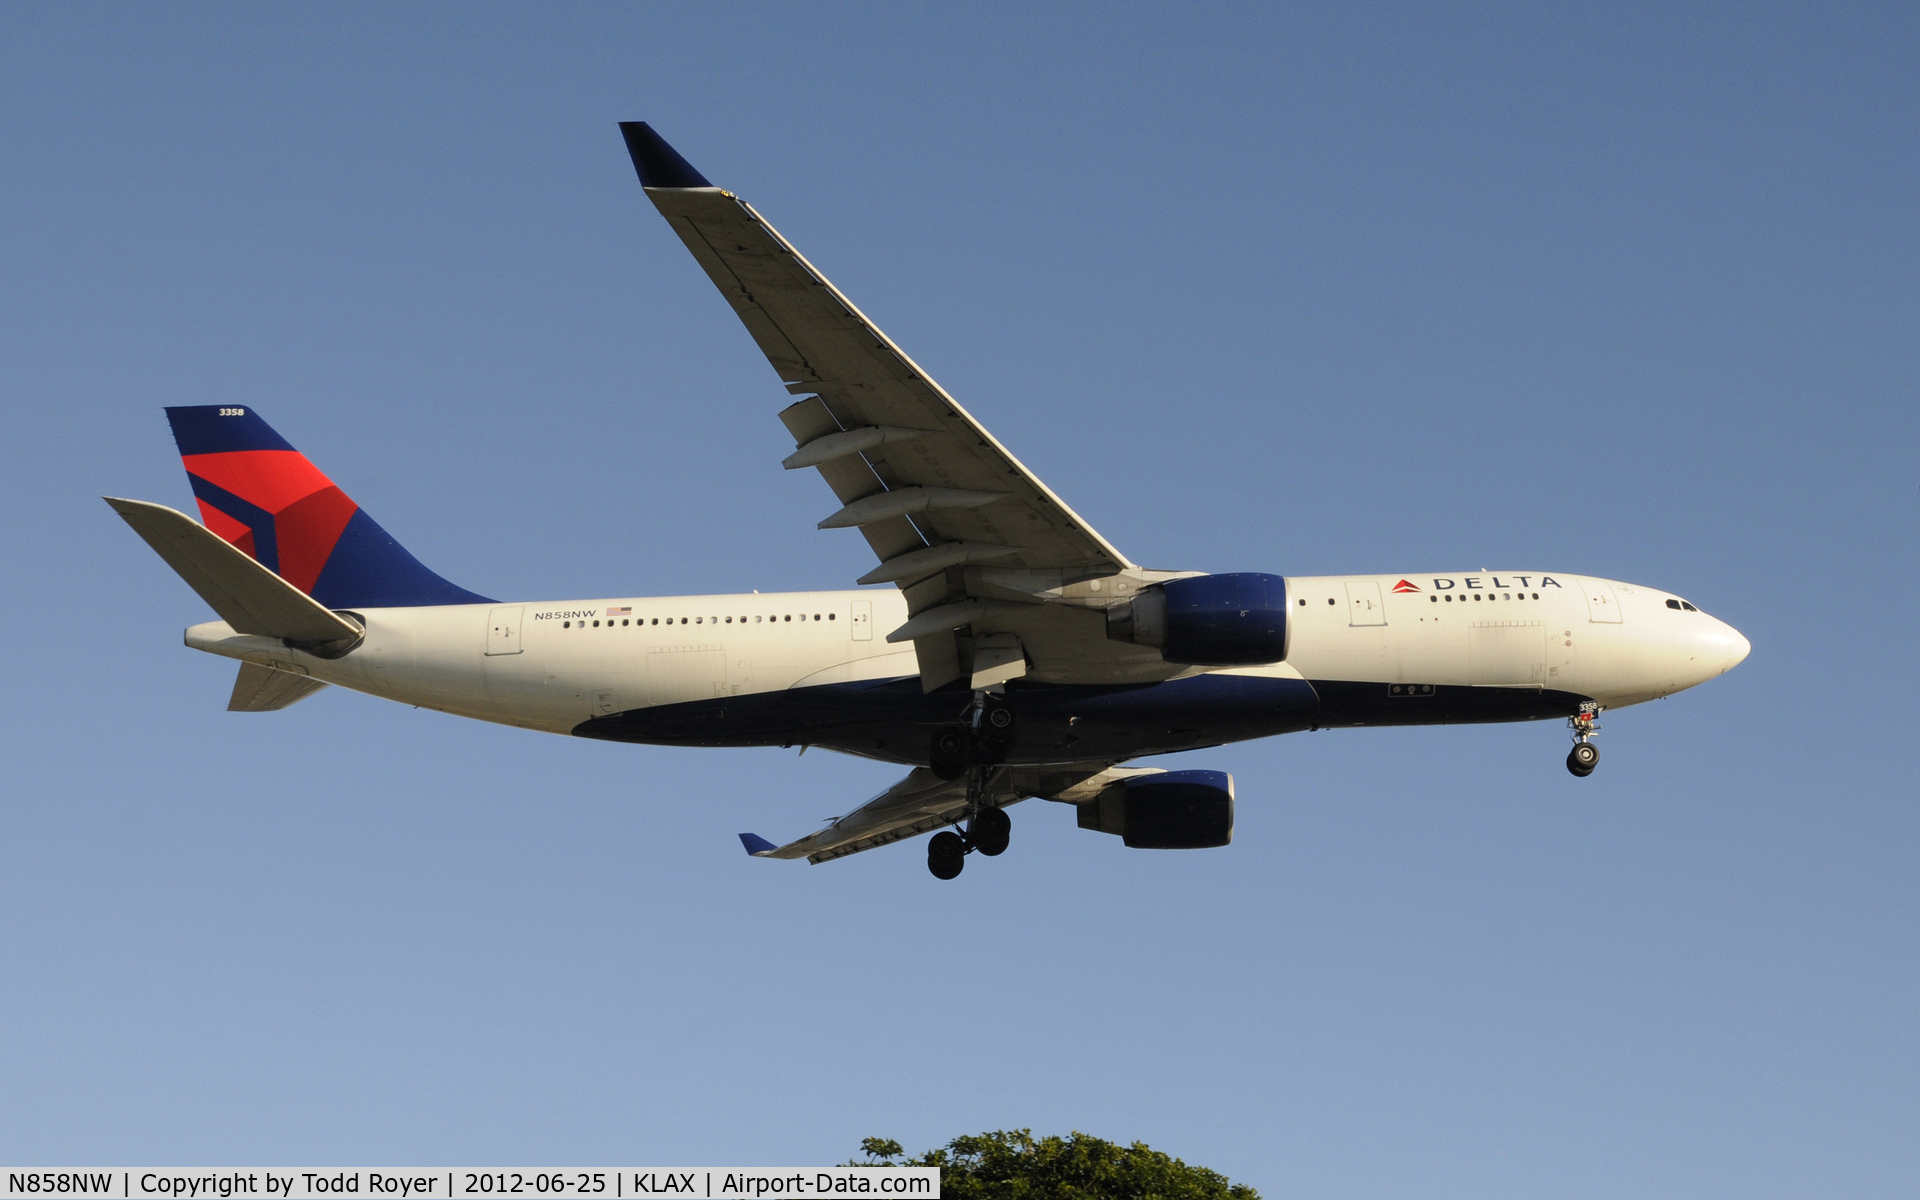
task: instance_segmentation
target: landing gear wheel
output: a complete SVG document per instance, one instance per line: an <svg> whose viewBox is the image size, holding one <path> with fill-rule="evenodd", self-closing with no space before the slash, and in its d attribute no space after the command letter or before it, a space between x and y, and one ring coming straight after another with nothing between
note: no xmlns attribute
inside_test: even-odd
<svg viewBox="0 0 1920 1200"><path fill-rule="evenodd" d="M978 721L978 737L981 751L997 760L1003 759L1012 749L1018 738L1018 725L1017 712L1007 701L1003 695L989 694L982 698Z"/></svg>
<svg viewBox="0 0 1920 1200"><path fill-rule="evenodd" d="M931 736L929 750L929 767L938 778L948 781L956 780L966 773L969 763L970 740L968 732L964 727L956 725L935 730Z"/></svg>
<svg viewBox="0 0 1920 1200"><path fill-rule="evenodd" d="M948 830L933 835L928 844L928 868L935 877L944 880L950 880L958 876L963 869L966 844L959 834Z"/></svg>
<svg viewBox="0 0 1920 1200"><path fill-rule="evenodd" d="M1576 743L1566 759L1567 769L1577 777L1586 777L1592 774L1597 765L1599 754L1597 747L1588 742Z"/></svg>
<svg viewBox="0 0 1920 1200"><path fill-rule="evenodd" d="M979 812L973 819L969 832L974 848L985 856L997 856L1007 849L1010 841L1011 821L1006 812L999 807L989 807Z"/></svg>

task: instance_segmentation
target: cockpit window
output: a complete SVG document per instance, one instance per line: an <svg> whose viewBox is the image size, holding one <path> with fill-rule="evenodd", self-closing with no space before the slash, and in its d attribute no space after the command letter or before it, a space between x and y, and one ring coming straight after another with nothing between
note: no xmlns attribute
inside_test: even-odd
<svg viewBox="0 0 1920 1200"><path fill-rule="evenodd" d="M1694 612L1698 612L1699 610L1689 603L1682 600L1681 605L1685 611Z"/></svg>
<svg viewBox="0 0 1920 1200"><path fill-rule="evenodd" d="M1668 599L1665 603L1668 608L1678 611L1682 609L1682 602L1676 599Z"/></svg>

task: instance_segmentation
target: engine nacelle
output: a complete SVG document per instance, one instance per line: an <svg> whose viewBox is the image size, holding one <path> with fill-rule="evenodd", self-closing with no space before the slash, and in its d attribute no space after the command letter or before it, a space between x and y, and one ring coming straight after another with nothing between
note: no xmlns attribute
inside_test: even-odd
<svg viewBox="0 0 1920 1200"><path fill-rule="evenodd" d="M1128 603L1108 610L1108 637L1159 649L1165 661L1182 664L1223 666L1267 664L1283 660L1286 652L1287 595L1284 578L1264 573L1230 573L1181 578L1150 586Z"/></svg>
<svg viewBox="0 0 1920 1200"><path fill-rule="evenodd" d="M1234 799L1232 776L1222 771L1191 770L1132 777L1104 789L1094 799L1077 805L1079 827L1120 835L1128 847L1166 849L1210 848L1228 845L1232 839Z"/></svg>

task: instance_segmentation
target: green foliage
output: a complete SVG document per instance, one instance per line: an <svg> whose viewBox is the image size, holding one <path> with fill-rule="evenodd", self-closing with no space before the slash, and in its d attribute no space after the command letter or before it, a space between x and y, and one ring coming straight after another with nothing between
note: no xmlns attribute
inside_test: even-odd
<svg viewBox="0 0 1920 1200"><path fill-rule="evenodd" d="M1138 1142L1126 1147L1080 1133L1035 1139L1028 1129L956 1137L947 1147L900 1160L901 1144L890 1139L867 1138L861 1142L867 1164L941 1167L941 1200L1260 1200L1257 1192L1247 1185L1230 1183L1224 1176L1205 1168L1192 1166Z"/></svg>

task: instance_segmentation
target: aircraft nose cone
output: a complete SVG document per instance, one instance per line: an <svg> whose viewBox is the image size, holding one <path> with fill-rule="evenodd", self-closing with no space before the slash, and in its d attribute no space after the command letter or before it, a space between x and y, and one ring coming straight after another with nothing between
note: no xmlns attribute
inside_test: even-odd
<svg viewBox="0 0 1920 1200"><path fill-rule="evenodd" d="M1751 649L1751 643L1746 637L1728 625L1727 660L1725 669L1730 669L1738 665L1748 657Z"/></svg>

